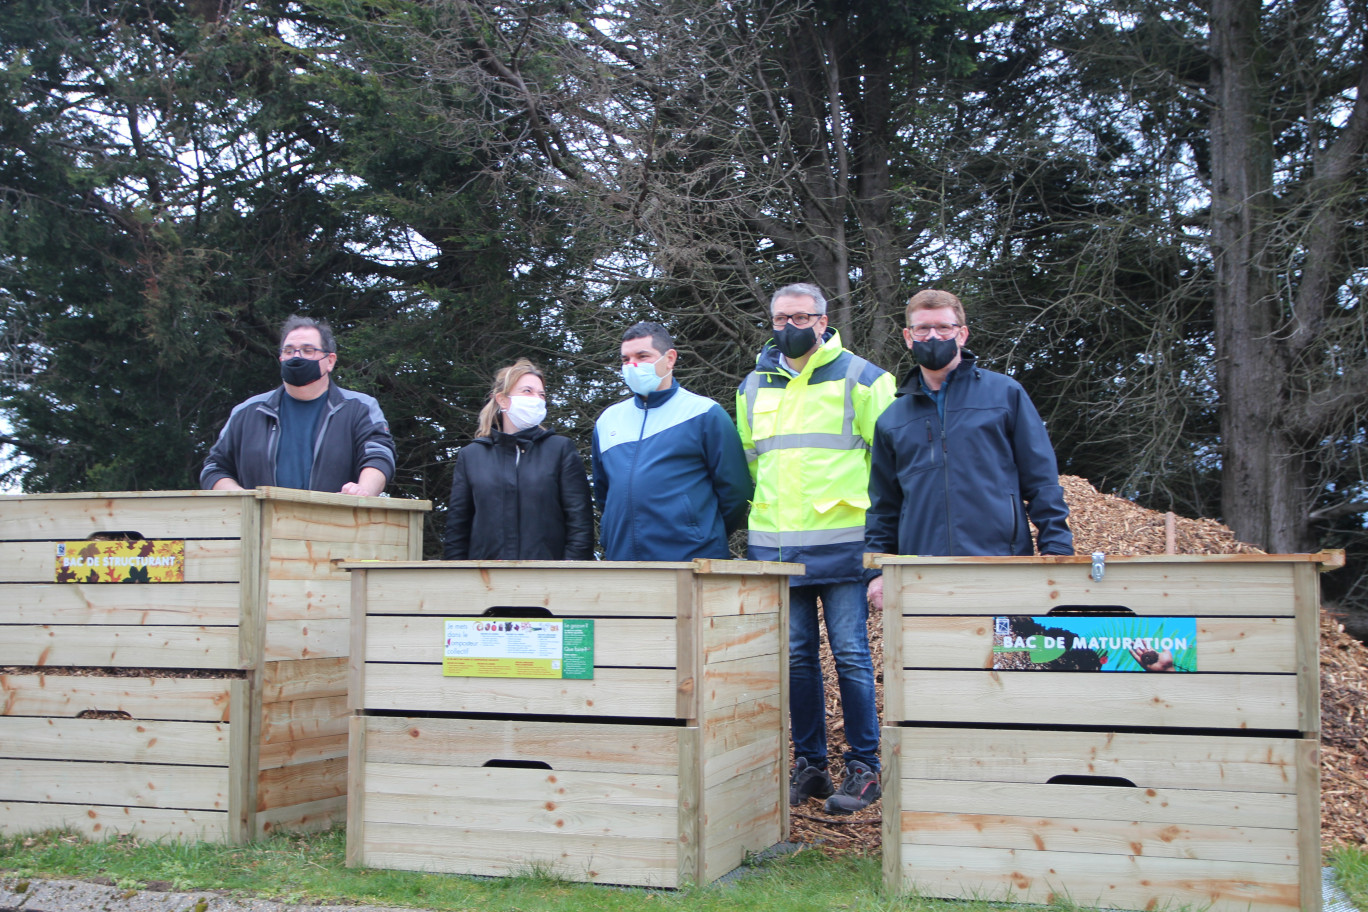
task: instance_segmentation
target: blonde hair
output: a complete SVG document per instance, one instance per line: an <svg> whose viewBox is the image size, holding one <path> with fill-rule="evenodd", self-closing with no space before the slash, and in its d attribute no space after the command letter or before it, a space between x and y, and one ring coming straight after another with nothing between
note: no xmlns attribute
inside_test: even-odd
<svg viewBox="0 0 1368 912"><path fill-rule="evenodd" d="M957 320L962 326L966 321L965 311L959 298L951 292L935 289L925 289L914 294L909 300L906 308L905 319L907 325L911 325L912 314L918 310L926 309L953 308Z"/></svg>
<svg viewBox="0 0 1368 912"><path fill-rule="evenodd" d="M496 373L487 403L480 412L476 437L491 437L495 422L501 411L495 396L499 395L510 396L511 392L525 375L531 374L545 381L544 375L529 359L521 358L512 364L499 369Z"/></svg>

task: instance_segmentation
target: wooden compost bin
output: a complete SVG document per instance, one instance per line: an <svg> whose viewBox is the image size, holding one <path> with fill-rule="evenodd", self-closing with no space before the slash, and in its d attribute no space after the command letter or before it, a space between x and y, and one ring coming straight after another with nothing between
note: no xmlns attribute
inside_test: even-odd
<svg viewBox="0 0 1368 912"><path fill-rule="evenodd" d="M767 848L787 838L786 696L788 580L802 565L731 561L675 562L460 562L385 565L345 564L353 573L352 726L347 848L349 865L503 876L542 870L579 881L666 887L710 882L739 866L747 853ZM595 620L592 680L443 676L444 619L490 617L591 618Z"/></svg>
<svg viewBox="0 0 1368 912"><path fill-rule="evenodd" d="M885 575L884 873L887 887L935 896L1046 903L1065 897L1083 906L1149 910L1184 904L1225 912L1320 911L1319 779L1318 570L1343 563L1343 551L1313 555L1107 557L1101 580L1093 581L1089 557L965 558L868 557ZM994 670L994 644L1008 644L995 618L1113 615L1125 622L1127 608L1137 618L1195 619L1196 672ZM1119 661L1125 643L1110 643L1106 661Z"/></svg>
<svg viewBox="0 0 1368 912"><path fill-rule="evenodd" d="M335 562L343 558L412 559L421 556L422 519L429 502L265 488L246 491L192 491L0 496L0 832L17 833L64 826L96 837L125 832L145 837L242 842L278 827L321 827L344 819L348 714L346 700L350 578ZM62 571L58 543L138 539L184 542L183 581L128 584L56 580L89 577L89 570Z"/></svg>

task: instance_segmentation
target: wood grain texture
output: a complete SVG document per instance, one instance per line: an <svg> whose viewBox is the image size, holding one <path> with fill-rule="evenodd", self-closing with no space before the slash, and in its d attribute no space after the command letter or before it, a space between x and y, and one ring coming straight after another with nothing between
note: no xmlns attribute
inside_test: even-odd
<svg viewBox="0 0 1368 912"><path fill-rule="evenodd" d="M1019 724L1298 730L1297 679L1293 675L1113 674L1104 673L905 670L903 691L908 721L935 723ZM937 695L935 700L924 699L928 693Z"/></svg>

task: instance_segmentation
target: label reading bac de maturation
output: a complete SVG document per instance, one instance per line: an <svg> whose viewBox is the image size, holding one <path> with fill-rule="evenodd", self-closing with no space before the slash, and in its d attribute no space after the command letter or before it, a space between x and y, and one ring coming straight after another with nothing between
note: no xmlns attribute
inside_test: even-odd
<svg viewBox="0 0 1368 912"><path fill-rule="evenodd" d="M592 679L594 662L594 621L589 619L504 618L447 618L445 622L443 676L560 679Z"/></svg>

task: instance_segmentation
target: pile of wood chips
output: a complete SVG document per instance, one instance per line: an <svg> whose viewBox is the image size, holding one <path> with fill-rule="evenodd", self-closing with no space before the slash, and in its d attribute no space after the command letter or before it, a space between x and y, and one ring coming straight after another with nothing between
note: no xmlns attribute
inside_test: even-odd
<svg viewBox="0 0 1368 912"><path fill-rule="evenodd" d="M1347 633L1336 619L1322 611L1320 632L1322 733L1321 744L1322 803L1322 843L1368 844L1368 647ZM1174 517L1098 491L1079 476L1060 477L1071 512L1070 523L1079 555L1101 550L1108 554L1165 554L1171 535L1175 554L1262 553L1258 548L1236 540L1231 530L1214 520ZM829 853L878 852L881 840L881 803L849 817L826 816L817 801L792 809L791 840L816 844ZM840 758L846 749L835 668L827 647L822 656L827 708L829 756L832 775L838 784L843 772ZM876 679L877 698L882 720L882 615L871 611L869 627Z"/></svg>

